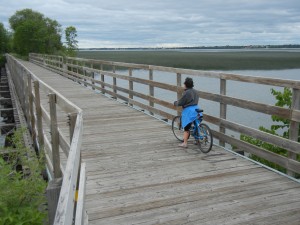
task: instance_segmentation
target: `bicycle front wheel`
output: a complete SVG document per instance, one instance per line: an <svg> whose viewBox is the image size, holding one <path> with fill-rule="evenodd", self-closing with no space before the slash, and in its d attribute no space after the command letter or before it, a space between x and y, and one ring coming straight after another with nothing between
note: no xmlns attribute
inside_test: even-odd
<svg viewBox="0 0 300 225"><path fill-rule="evenodd" d="M200 135L200 140L197 141L199 142L198 145L200 150L204 153L208 153L212 149L213 141L213 136L210 128L206 124L202 123L200 123L198 131L200 132L199 137Z"/></svg>
<svg viewBox="0 0 300 225"><path fill-rule="evenodd" d="M173 133L177 140L181 141L182 143L183 141L183 137L184 129L182 129L181 120L181 116L177 116L173 118L172 123L172 129Z"/></svg>

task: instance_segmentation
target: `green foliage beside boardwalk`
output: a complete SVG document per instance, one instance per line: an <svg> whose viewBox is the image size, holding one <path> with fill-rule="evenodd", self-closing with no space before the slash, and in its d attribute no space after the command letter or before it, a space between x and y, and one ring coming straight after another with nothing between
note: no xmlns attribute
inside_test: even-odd
<svg viewBox="0 0 300 225"><path fill-rule="evenodd" d="M35 153L25 147L22 140L23 130L17 130L14 134L11 141L16 148L10 150L14 153L6 154L6 157L0 157L0 197L0 224L11 225L22 224L39 225L45 222L47 213L45 209L46 200L45 196L46 184L41 175L41 171L44 166L44 162L43 157L37 158ZM9 152L10 148L5 150ZM19 168L21 164L23 169Z"/></svg>
<svg viewBox="0 0 300 225"><path fill-rule="evenodd" d="M77 55L79 57L123 62L156 65L179 68L206 70L262 70L283 69L300 68L300 52L260 51L221 52L191 52L169 51L166 50L162 51L79 51Z"/></svg>
<svg viewBox="0 0 300 225"><path fill-rule="evenodd" d="M278 116L272 116L272 120L274 123L269 129L262 126L258 128L260 130L273 135L280 136L287 139L289 138L290 120L282 118ZM240 139L244 141L267 150L280 155L287 157L288 155L287 150L271 144L249 136L241 134ZM277 101L275 105L280 107L284 107L291 108L292 104L292 91L288 88L284 88L283 92L272 89L271 91L272 95L276 98ZM255 155L251 155L251 158L259 162L277 170L284 173L288 171L284 168L274 163L262 158ZM297 159L300 163L300 155L297 155ZM296 174L296 178L300 179L300 174ZM300 142L300 135L298 138L298 142ZM282 135L278 135L281 131ZM300 125L299 127L299 134L300 132Z"/></svg>

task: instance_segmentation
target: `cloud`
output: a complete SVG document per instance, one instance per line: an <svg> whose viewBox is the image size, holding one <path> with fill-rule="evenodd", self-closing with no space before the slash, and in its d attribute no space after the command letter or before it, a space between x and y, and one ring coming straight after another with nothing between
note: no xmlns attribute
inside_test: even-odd
<svg viewBox="0 0 300 225"><path fill-rule="evenodd" d="M25 8L32 8L61 23L63 27L74 25L78 31L79 47L105 47L182 46L220 45L273 44L299 43L300 13L300 0L288 0L284 1L278 0L213 0L188 0L184 1L178 0L153 0L149 2L137 0L116 0L112 1L102 0L51 0L45 1L33 0L29 1L22 0L18 1L5 1L0 7L0 19L8 27L7 19L17 10Z"/></svg>

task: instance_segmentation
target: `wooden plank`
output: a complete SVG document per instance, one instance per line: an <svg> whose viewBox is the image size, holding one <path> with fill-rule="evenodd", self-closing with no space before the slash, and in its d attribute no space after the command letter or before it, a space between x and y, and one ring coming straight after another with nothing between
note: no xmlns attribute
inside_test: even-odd
<svg viewBox="0 0 300 225"><path fill-rule="evenodd" d="M78 173L80 157L80 150L82 139L83 125L82 118L82 112L80 111L78 112L76 124L73 137L71 146L64 175L62 187L60 195L60 199L57 208L55 219L55 224L65 224L67 225L72 224L74 205L75 191L78 177Z"/></svg>
<svg viewBox="0 0 300 225"><path fill-rule="evenodd" d="M80 170L80 177L78 194L78 198L76 208L76 210L75 225L83 225L84 223L85 212L86 214L85 207L85 203L86 185L86 165L85 163L81 163Z"/></svg>
<svg viewBox="0 0 300 225"><path fill-rule="evenodd" d="M150 85L154 87L156 87L172 91L177 91L177 87L176 86L167 84L154 81L150 81L146 79L139 78L133 77L131 77L124 75L119 74L106 71L94 69L90 69L94 72L98 73L115 78L116 78L124 80L136 82L141 84ZM73 73L71 74L76 75L78 75L79 74Z"/></svg>
<svg viewBox="0 0 300 225"><path fill-rule="evenodd" d="M28 95L29 105L29 109L30 117L31 131L32 139L34 144L36 144L35 140L36 140L35 123L34 109L34 105L32 89L32 80L30 75L27 76L28 82L28 91L29 97Z"/></svg>
<svg viewBox="0 0 300 225"><path fill-rule="evenodd" d="M56 103L64 112L69 113L76 112L77 109L75 108L73 104L72 105L68 103L71 103L64 100L66 99L61 96L57 95L56 99Z"/></svg>
<svg viewBox="0 0 300 225"><path fill-rule="evenodd" d="M225 119L226 120L227 109L227 105L222 102L220 102L220 117L221 119ZM220 79L220 95L226 96L226 80L224 79ZM226 130L225 128L220 125L219 127L219 131L224 134L225 134ZM220 146L225 147L225 142L221 140L220 143L219 141Z"/></svg>
<svg viewBox="0 0 300 225"><path fill-rule="evenodd" d="M291 110L289 109L284 108L270 105L261 103L257 103L252 101L236 98L227 96L223 96L219 94L214 94L206 92L200 91L198 91L200 98L206 99L212 101L218 102L222 102L224 104L235 106L237 107L246 109L271 115L276 115L287 119L291 119Z"/></svg>
<svg viewBox="0 0 300 225"><path fill-rule="evenodd" d="M75 125L76 125L77 113L72 113L68 114L68 116L69 122L68 120L69 125L69 129L70 143L72 143L72 141L74 133Z"/></svg>
<svg viewBox="0 0 300 225"><path fill-rule="evenodd" d="M177 83L177 102L182 96L182 92L183 94L182 87L182 78L181 73L177 73L176 75L178 76L176 77ZM180 116L181 115L181 111L182 111L179 106L177 109L177 116Z"/></svg>
<svg viewBox="0 0 300 225"><path fill-rule="evenodd" d="M49 98L50 116L50 121L51 139L52 153L54 172L54 176L55 178L59 178L62 177L62 173L60 167L59 145L59 135L57 123L56 101L56 94L49 94Z"/></svg>
<svg viewBox="0 0 300 225"><path fill-rule="evenodd" d="M174 105L170 103L153 97L143 94L133 91L129 91L128 89L115 86L116 90L129 94L130 94L137 97L142 98L145 100L151 101L154 103L159 104L165 107L176 110L178 108L174 106ZM97 80L92 80L96 83L101 85L101 87L108 87L112 89L114 88L114 86L110 84ZM101 90L102 93L109 93L103 89L98 87L93 87L99 90ZM81 75L73 75L80 78L81 78ZM76 81L84 83L84 81L78 80L76 80ZM111 95L115 97L115 94L111 94ZM91 85L92 84L86 83L87 85ZM121 98L126 101L128 100L123 98Z"/></svg>
<svg viewBox="0 0 300 225"><path fill-rule="evenodd" d="M292 121L290 122L289 139L296 142L300 141L299 140L299 129L300 123L295 121ZM292 104L291 108L296 110L300 110L300 90L298 89L293 89L292 96ZM292 152L289 152L288 154L288 158L295 160L297 160L297 154ZM288 170L288 175L293 176L295 176L295 174L287 168Z"/></svg>
<svg viewBox="0 0 300 225"><path fill-rule="evenodd" d="M93 72L91 72L92 76L92 79L95 79L95 73ZM94 85L95 85L94 81L92 81L92 88L94 91L95 89L93 86ZM91 64L91 68L93 68L93 64Z"/></svg>
<svg viewBox="0 0 300 225"><path fill-rule="evenodd" d="M117 81L116 77L113 77L113 92L116 93L117 93L117 91L115 87L117 86ZM115 65L113 65L112 70L112 71L115 75Z"/></svg>
<svg viewBox="0 0 300 225"><path fill-rule="evenodd" d="M150 69L167 72L174 73L179 73L189 75L204 77L223 79L228 80L244 82L250 83L263 84L265 85L276 86L294 88L298 88L300 87L300 83L299 81L289 80L285 80L273 78L267 78L254 76L250 76L233 74L217 72L203 71L199 70L181 69L168 67L156 66L149 66Z"/></svg>
<svg viewBox="0 0 300 225"><path fill-rule="evenodd" d="M272 115L276 115L284 118L291 119L291 110L275 106L267 105L269 104L258 103L251 101L246 100L227 96L200 91L198 91L200 98L207 99L207 100L219 102L223 104L230 105L238 107L267 114ZM102 74L120 79L131 81L160 88L171 91L175 91L177 92L183 90L183 88L179 88L173 85L166 84L154 81L150 81L145 79L138 78L125 76L104 71L101 71Z"/></svg>
<svg viewBox="0 0 300 225"><path fill-rule="evenodd" d="M105 81L104 74L100 73L101 77L101 80L104 84ZM103 64L101 64L100 67L101 71L103 71ZM105 86L102 86L102 89L105 89ZM104 91L102 91L102 94L104 94ZM94 72L95 72L95 71L94 70Z"/></svg>
<svg viewBox="0 0 300 225"><path fill-rule="evenodd" d="M63 151L66 156L67 158L69 153L70 147L70 145L62 131L59 129L58 128L59 140L59 145Z"/></svg>
<svg viewBox="0 0 300 225"><path fill-rule="evenodd" d="M39 147L42 148L43 145L44 147L44 140L42 120L42 115L40 99L39 83L38 81L34 81L34 85L35 101L36 116L37 120L38 139Z"/></svg>
<svg viewBox="0 0 300 225"><path fill-rule="evenodd" d="M133 95L134 94L130 93L130 91L133 91L133 82L131 81L129 81L129 92L128 91L129 95L129 98L132 99L133 99ZM131 78L132 74L132 70L133 69L129 68L129 75ZM130 106L132 106L131 104Z"/></svg>
<svg viewBox="0 0 300 225"><path fill-rule="evenodd" d="M62 179L60 178L56 179L54 179L49 182L47 187L46 192L48 207L48 216L49 224L54 224L54 219L56 211L57 205L59 198L60 191L62 182Z"/></svg>
<svg viewBox="0 0 300 225"><path fill-rule="evenodd" d="M44 120L47 126L50 128L51 121L50 120L50 116L46 110L42 105L41 107L42 117Z"/></svg>
<svg viewBox="0 0 300 225"><path fill-rule="evenodd" d="M23 70L24 88L25 104L27 106L29 105L29 98L28 83L27 75L25 70ZM26 118L26 120L29 128L31 129L30 122L30 120L29 107L26 107L25 109L24 107Z"/></svg>
<svg viewBox="0 0 300 225"><path fill-rule="evenodd" d="M269 161L273 162L285 168L289 168L292 172L300 173L300 162L298 162L292 159L289 159L285 157L258 147L250 144L246 142L239 140L219 132L213 131L213 134L215 138L221 139L229 143L230 144L235 146L245 151L250 153L268 160Z"/></svg>
<svg viewBox="0 0 300 225"><path fill-rule="evenodd" d="M90 63L101 65L101 64L106 65L110 65L110 66L114 65L115 66L128 68L137 69L149 69L149 65L137 64L131 63L117 62L101 60L92 59L76 58L72 57L68 57L68 59L74 59L87 62Z"/></svg>
<svg viewBox="0 0 300 225"><path fill-rule="evenodd" d="M187 222L194 224L201 222L209 225L212 221L216 224L229 224L230 219L234 217L237 223L243 222L243 218L259 218L261 222L264 216L268 219L266 224L271 224L271 213L278 202L293 213L294 207L299 207L297 198L299 191L295 183L274 173L224 152L214 146L213 151L208 154L199 154L196 150L198 146L193 146L191 141L188 149L184 150L177 148L177 144L168 126L122 105L94 93L77 85L71 85L71 80L64 79L51 72L43 70L28 63L24 63L29 67L47 83L54 85L63 96L70 99L84 110L85 128L83 139L82 157L87 163L87 191L86 206L91 224L103 223L108 224L151 224L158 223L181 224ZM119 93L123 89L118 89L117 95L103 82L105 88L110 89L104 92L128 102L129 90L123 90L126 95ZM81 76L64 75L92 87L91 80L84 81ZM73 209L64 204L64 213L73 214ZM299 167L298 163L292 160L288 162L294 169ZM224 127L232 125L213 118L215 123L222 123ZM261 214L252 213L255 206L259 207ZM282 221L297 221L298 217L288 220L282 219ZM70 193L70 201L74 200L74 194ZM101 215L106 215L105 219L97 220ZM63 131L67 136L68 132L64 127ZM67 198L68 192L61 198ZM152 97L148 94L141 97ZM71 192L73 192L71 184L69 185ZM228 210L235 213L228 214ZM101 87L99 85L98 90L102 91ZM73 178L65 173L66 177ZM157 100L161 100L158 95Z"/></svg>
<svg viewBox="0 0 300 225"><path fill-rule="evenodd" d="M154 97L154 87L151 85L149 85L149 96ZM149 80L152 81L153 79L153 70L149 70ZM150 100L149 101L149 106L154 107L154 102Z"/></svg>
<svg viewBox="0 0 300 225"><path fill-rule="evenodd" d="M205 114L204 116L204 120L208 122L212 123L218 126L222 126L233 131L235 131L239 133L244 134L249 136L263 141L277 146L300 155L300 143L298 142L283 138L279 136L274 135L249 127L236 123L226 120L211 116L212 115Z"/></svg>
<svg viewBox="0 0 300 225"><path fill-rule="evenodd" d="M298 121L299 123L300 119L300 110L292 110L292 114L291 119L293 121Z"/></svg>

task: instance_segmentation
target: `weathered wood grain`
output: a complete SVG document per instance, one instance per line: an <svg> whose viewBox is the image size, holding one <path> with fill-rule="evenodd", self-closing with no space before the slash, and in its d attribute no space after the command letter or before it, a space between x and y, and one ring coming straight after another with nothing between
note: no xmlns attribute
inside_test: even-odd
<svg viewBox="0 0 300 225"><path fill-rule="evenodd" d="M277 222L273 220L279 212L282 216L278 220L283 224L296 223L300 220L299 184L240 157L227 152L214 146L212 152L206 155L199 152L190 139L188 149L180 149L170 130L170 126L120 103L105 97L68 79L30 63L25 63L48 84L53 86L66 98L83 110L84 129L82 138L82 161L86 163L86 171L87 177L85 202L90 224L241 224L272 224ZM134 105L140 103L132 101L129 97L129 93L133 95L138 93L130 92L125 92L126 96L121 95L122 89L117 89L119 93L114 93L110 86L106 86L105 82L95 83L95 88ZM205 118L229 129L240 129L255 135L255 131L223 119L206 116ZM299 169L299 165L290 159L284 158L274 159L294 169ZM91 84L89 77L83 78L77 76L72 78L84 84ZM297 146L289 140L290 148L297 152ZM140 105L141 108L152 110L149 105ZM67 136L69 131L67 127L61 130ZM267 135L262 137L270 141L273 137ZM265 157L269 157L268 153L263 152Z"/></svg>

